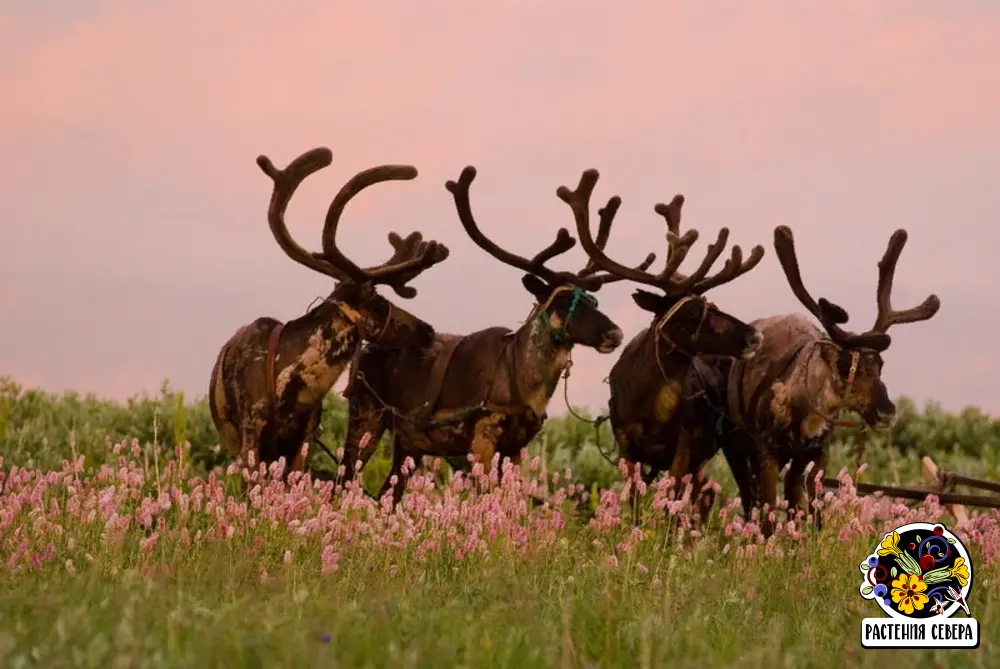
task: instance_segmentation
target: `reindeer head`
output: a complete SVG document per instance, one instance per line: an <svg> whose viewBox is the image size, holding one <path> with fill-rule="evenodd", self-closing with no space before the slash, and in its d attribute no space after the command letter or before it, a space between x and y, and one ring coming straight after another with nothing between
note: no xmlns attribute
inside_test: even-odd
<svg viewBox="0 0 1000 669"><path fill-rule="evenodd" d="M664 270L656 275L644 271L652 262L652 255L641 267L631 268L619 264L603 253L607 238L605 212L617 210L621 200L614 196L603 211L597 241L591 235L588 212L589 199L599 176L597 170L586 170L575 192L561 186L558 196L571 205L575 213L578 235L593 263L613 276L658 288L662 295L640 289L633 292L633 299L639 307L653 313L657 335L675 349L691 355L703 354L753 357L761 344L761 335L756 329L736 318L719 310L702 296L707 290L730 281L749 271L759 263L765 252L761 246L756 246L745 264L740 246L734 246L731 257L716 275L706 277L712 265L722 253L728 238L728 228L721 229L715 243L709 247L705 259L692 275L685 277L676 271L698 237L698 230L691 230L681 236L679 232L680 215L684 197L678 194L669 205L657 204L654 210L665 218L668 226L668 253Z"/></svg>
<svg viewBox="0 0 1000 669"><path fill-rule="evenodd" d="M331 164L333 156L328 148L316 148L294 159L284 170L277 169L268 157L262 155L257 158L258 166L275 182L267 216L271 230L281 249L296 262L333 278L337 283L328 301L336 304L340 310L359 330L363 339L398 345L430 346L436 337L433 327L390 302L376 292L376 285L389 285L401 297L409 299L417 295L416 289L406 284L427 269L447 258L450 250L437 241L423 241L421 233L413 232L404 239L395 233L389 233L389 241L395 251L392 257L382 265L361 269L340 251L336 242L336 234L342 212L347 203L362 190L376 183L392 180L411 180L417 176L417 171L413 166L393 165L377 166L358 173L343 186L331 202L325 221L322 238L323 253L311 253L296 243L288 231L284 218L285 210L296 189L306 177Z"/></svg>
<svg viewBox="0 0 1000 669"><path fill-rule="evenodd" d="M900 311L894 310L891 304L891 293L896 265L907 238L906 230L897 229L890 238L886 251L878 264L877 315L874 325L869 331L859 334L849 332L839 327L849 319L846 310L822 297L816 302L805 288L800 273L791 230L785 226L779 226L774 233L775 250L792 291L799 300L820 322L830 338L822 350L824 360L833 374L835 388L841 398L841 408L857 411L871 427L878 429L889 427L895 422L896 409L881 378L883 365L882 354L890 345L891 339L887 332L891 325L929 320L940 308L940 299L933 293L916 307Z"/></svg>
<svg viewBox="0 0 1000 669"><path fill-rule="evenodd" d="M462 171L458 182L448 181L445 186L453 195L460 220L467 233L477 245L501 262L527 272L522 278L524 288L535 297L537 303L532 315L557 344L568 346L579 344L595 349L601 353L611 353L619 347L623 339L623 334L619 327L598 309L598 302L594 294L605 284L619 279L609 274L598 275L596 266L590 261L580 272L555 271L545 266L548 261L572 249L577 242L564 227L559 230L554 242L529 259L506 251L485 236L479 228L473 216L469 199L469 188L476 175L475 167L469 166ZM610 224L618 205L614 204L601 212L604 244L610 229ZM655 257L651 255L641 267L649 266Z"/></svg>

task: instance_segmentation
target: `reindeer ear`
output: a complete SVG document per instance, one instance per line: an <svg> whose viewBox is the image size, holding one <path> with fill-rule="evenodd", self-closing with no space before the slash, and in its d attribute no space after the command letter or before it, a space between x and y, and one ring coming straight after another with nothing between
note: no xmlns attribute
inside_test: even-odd
<svg viewBox="0 0 1000 669"><path fill-rule="evenodd" d="M637 306L642 309L656 314L663 310L666 305L666 297L642 289L638 289L633 292L632 297Z"/></svg>
<svg viewBox="0 0 1000 669"><path fill-rule="evenodd" d="M544 281L533 274L527 273L522 278L522 283L525 289L540 301L544 301L548 297L551 292L551 287Z"/></svg>
<svg viewBox="0 0 1000 669"><path fill-rule="evenodd" d="M848 313L840 306L831 302L825 298L821 297L818 301L818 304L822 318L821 320L826 319L835 324L846 324L849 319Z"/></svg>

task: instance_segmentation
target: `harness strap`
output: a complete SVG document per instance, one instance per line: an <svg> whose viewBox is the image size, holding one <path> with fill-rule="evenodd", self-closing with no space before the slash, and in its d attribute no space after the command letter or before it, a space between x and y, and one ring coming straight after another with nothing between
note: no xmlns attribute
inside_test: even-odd
<svg viewBox="0 0 1000 669"><path fill-rule="evenodd" d="M742 398L742 384L746 366L745 360L740 359L734 359L728 376L726 392L726 403L729 410L730 418L735 425L740 426L744 426Z"/></svg>
<svg viewBox="0 0 1000 669"><path fill-rule="evenodd" d="M351 360L351 368L349 373L348 382L341 394L345 399L349 398L358 375L360 359L362 353L364 340L358 332L358 336L355 347Z"/></svg>
<svg viewBox="0 0 1000 669"><path fill-rule="evenodd" d="M782 374L789 369L800 352L811 342L805 341L787 352L782 356L770 364L764 377L756 386L748 402L744 405L740 402L743 398L742 383L746 366L745 361L739 360L735 362L730 372L729 385L729 402L731 412L735 406L736 411L733 416L735 423L743 427L754 427L750 424L755 422L759 404L765 393Z"/></svg>
<svg viewBox="0 0 1000 669"><path fill-rule="evenodd" d="M266 382L269 420L273 421L275 415L277 402L276 389L276 363L277 349L282 331L285 327L283 323L278 323L271 331L269 338L266 360Z"/></svg>
<svg viewBox="0 0 1000 669"><path fill-rule="evenodd" d="M461 342L465 339L465 335L438 334L437 339L431 350L437 352L428 381L424 404L414 413L414 419L419 425L430 419L439 399L445 377L454 353Z"/></svg>
<svg viewBox="0 0 1000 669"><path fill-rule="evenodd" d="M860 358L860 352L856 350L851 352L851 360L848 378L847 378L845 386L845 391L849 392L851 390L859 364Z"/></svg>
<svg viewBox="0 0 1000 669"><path fill-rule="evenodd" d="M661 340L664 340L671 346L665 355L669 355L675 351L679 351L691 358L695 356L689 352L679 347L663 330L666 325L684 305L691 301L703 299L695 295L688 295L677 301L657 322L652 329L652 334L654 338L654 357L662 378L666 381L669 377L664 368L660 348ZM698 337L708 311L708 303L705 301L705 307L703 311L701 320L691 341L696 341Z"/></svg>

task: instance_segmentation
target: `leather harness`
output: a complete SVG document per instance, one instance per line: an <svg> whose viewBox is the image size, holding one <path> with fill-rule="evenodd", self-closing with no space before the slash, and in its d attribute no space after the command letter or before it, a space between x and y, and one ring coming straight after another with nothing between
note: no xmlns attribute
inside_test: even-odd
<svg viewBox="0 0 1000 669"><path fill-rule="evenodd" d="M423 404L408 418L419 426L428 426L431 422L453 356L459 345L468 335L440 334L437 342L441 347L432 367ZM497 374L503 361L504 352L507 345L516 335L516 331L507 331L485 391L485 396L482 401L467 408L472 410L481 409L494 414L510 415L523 414L531 410L530 407L519 402L519 394L516 381L511 386L512 403L504 405L490 402L488 398ZM575 289L568 286L561 286L552 292L544 303L534 306L527 320L546 312L556 295L566 290ZM463 419L466 411L461 409L456 411Z"/></svg>
<svg viewBox="0 0 1000 669"><path fill-rule="evenodd" d="M764 377L757 385L748 402L744 405L742 387L747 361L738 359L734 361L728 378L727 389L727 401L731 421L739 427L748 428L758 427L754 423L758 415L759 405L765 393L791 366L801 351L812 342L807 339L770 364ZM845 391L850 391L854 381L860 357L860 351L852 351L850 370L845 383Z"/></svg>
<svg viewBox="0 0 1000 669"><path fill-rule="evenodd" d="M269 338L266 360L266 381L268 404L268 416L269 422L273 420L275 415L277 402L276 391L276 361L277 349L281 334L284 328L284 323L278 323L271 331Z"/></svg>
<svg viewBox="0 0 1000 669"><path fill-rule="evenodd" d="M419 424L423 424L431 418L437 403L450 362L459 344L466 338L462 335L439 334L438 339L435 343L440 345L437 356L434 361L429 379L424 403L420 406L414 416L414 420Z"/></svg>

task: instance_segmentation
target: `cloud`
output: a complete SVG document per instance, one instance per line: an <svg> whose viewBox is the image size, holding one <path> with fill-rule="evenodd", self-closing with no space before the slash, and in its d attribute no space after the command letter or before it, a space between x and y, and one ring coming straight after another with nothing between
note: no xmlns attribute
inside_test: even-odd
<svg viewBox="0 0 1000 669"><path fill-rule="evenodd" d="M0 322L10 341L0 352L0 369L16 369L52 384L117 393L164 375L189 392L203 393L216 351L237 326L262 314L291 319L330 281L289 262L275 246L263 219L270 185L252 161L262 152L281 165L316 144L331 146L335 164L307 181L288 210L291 230L304 246L318 247L322 213L334 189L354 171L379 163L414 163L421 173L413 183L379 185L350 204L342 236L347 251L369 265L388 256L387 231L420 229L453 248L449 261L416 281L421 295L408 306L443 330L463 332L500 323L516 326L530 305L514 271L488 258L463 235L443 183L471 163L479 167L472 203L486 233L516 252L532 253L573 220L553 192L591 166L601 170L595 201L619 193L625 200L608 250L626 260L662 249L662 222L651 207L681 191L687 196L683 224L702 230L691 264L723 224L732 228L731 243L769 248L761 267L711 295L719 305L744 318L799 310L769 249L772 228L782 222L794 228L807 284L850 309L852 325L873 319L875 264L892 230L903 225L912 233L898 272L896 301L901 305L937 291L945 305L933 322L901 328L886 371L893 390L958 406L969 402L1000 408L1000 392L964 381L968 350L990 350L990 319L979 306L994 298L1000 195L992 181L1000 166L1000 83L997 5L977 2L943 8L931 1L843 2L834 14L803 3L649 3L628 9L596 1L510 2L468 7L438 0L416 3L199 3L189 0L142 3L94 0L55 11L22 1L0 11L0 150L0 195L6 205L0 279ZM600 383L616 357L580 351L572 375L572 402L603 406L608 390ZM648 321L619 285L600 297L630 337ZM583 266L578 247L561 265ZM926 350L938 351L929 370Z"/></svg>

